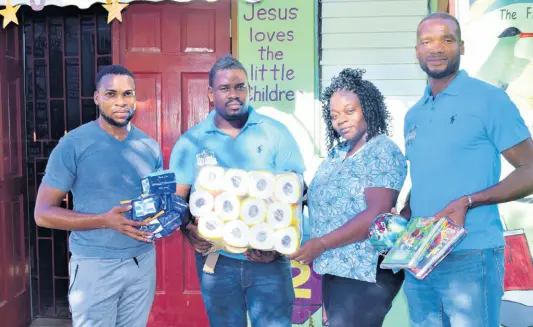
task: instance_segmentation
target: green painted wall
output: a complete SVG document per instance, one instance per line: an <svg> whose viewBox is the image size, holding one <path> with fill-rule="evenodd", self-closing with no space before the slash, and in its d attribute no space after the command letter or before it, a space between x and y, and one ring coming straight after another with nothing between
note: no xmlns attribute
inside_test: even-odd
<svg viewBox="0 0 533 327"><path fill-rule="evenodd" d="M252 88L250 94L252 103L256 106L272 106L287 113L294 113L296 93L300 92L315 93L315 9L313 0L270 0L255 4L249 4L239 0L238 11L239 15L238 28L238 57L248 70L250 83Z"/></svg>

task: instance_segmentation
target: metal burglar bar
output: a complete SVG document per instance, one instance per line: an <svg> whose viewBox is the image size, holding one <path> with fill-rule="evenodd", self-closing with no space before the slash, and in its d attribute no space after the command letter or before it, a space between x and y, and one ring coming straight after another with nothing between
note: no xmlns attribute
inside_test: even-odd
<svg viewBox="0 0 533 327"><path fill-rule="evenodd" d="M37 227L33 215L37 190L41 182L49 155L61 137L67 132L96 118L98 113L93 100L94 78L98 69L112 63L111 38L111 29L107 22L107 13L98 3L85 11L74 7L46 7L41 11L24 10L25 97L28 165L28 201L27 205L29 217L33 315L37 317L53 317L70 318L67 296L69 281L68 260L68 232ZM72 196L70 193L62 203L63 207L72 209Z"/></svg>

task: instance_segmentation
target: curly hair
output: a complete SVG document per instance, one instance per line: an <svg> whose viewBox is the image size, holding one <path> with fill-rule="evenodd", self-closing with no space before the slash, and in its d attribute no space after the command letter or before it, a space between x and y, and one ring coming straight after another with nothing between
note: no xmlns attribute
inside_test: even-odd
<svg viewBox="0 0 533 327"><path fill-rule="evenodd" d="M334 130L330 116L330 100L334 93L341 90L354 92L359 98L363 112L363 116L368 126L367 137L367 141L377 135L382 134L389 135L390 119L390 114L384 100L384 96L372 82L363 79L362 76L366 71L363 69L358 69L346 68L341 71L338 76L333 78L330 85L324 89L322 97L322 115L326 125L326 137L328 152L340 142L340 135Z"/></svg>

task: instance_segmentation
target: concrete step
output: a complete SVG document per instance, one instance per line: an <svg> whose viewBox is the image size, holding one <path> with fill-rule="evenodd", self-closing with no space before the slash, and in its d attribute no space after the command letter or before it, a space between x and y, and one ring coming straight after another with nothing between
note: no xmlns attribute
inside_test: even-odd
<svg viewBox="0 0 533 327"><path fill-rule="evenodd" d="M34 320L30 326L31 327L72 327L72 323L70 319L64 319L44 318L39 318L35 320Z"/></svg>

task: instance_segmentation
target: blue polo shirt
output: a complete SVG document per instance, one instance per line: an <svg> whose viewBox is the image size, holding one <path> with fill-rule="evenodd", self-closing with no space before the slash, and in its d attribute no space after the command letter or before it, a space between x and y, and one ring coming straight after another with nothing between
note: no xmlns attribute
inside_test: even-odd
<svg viewBox="0 0 533 327"><path fill-rule="evenodd" d="M423 97L408 112L405 117L404 132L406 147L406 156L409 162L412 185L410 202L413 217L432 216L441 210L452 200L489 188L499 182L501 170L501 158L500 153L527 139L531 136L517 108L502 88L498 88L471 77L462 69L448 87L433 99L428 86ZM497 205L487 205L468 210L465 225L468 235L454 250L481 249L504 246L503 230Z"/></svg>
<svg viewBox="0 0 533 327"><path fill-rule="evenodd" d="M273 119L258 113L250 106L248 120L236 138L233 138L216 127L214 119L216 114L214 110L201 122L191 128L179 138L173 149L170 160L170 168L175 172L177 184L193 185L199 170L203 165L216 165L227 168L234 168L246 170L261 170L273 172L294 171L302 174L306 169L298 145L289 130L281 123ZM231 254L221 251L221 254L246 261L246 256Z"/></svg>

